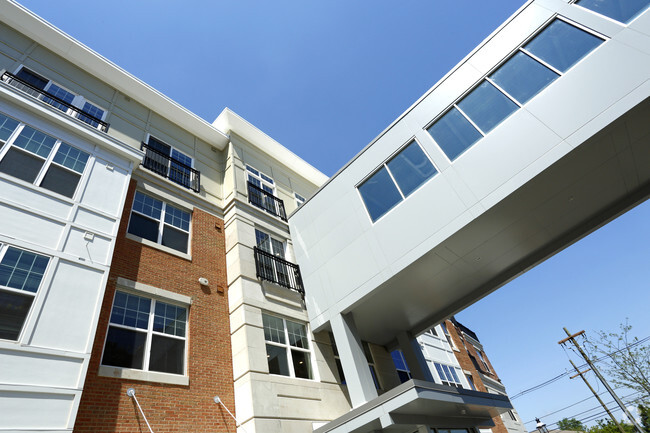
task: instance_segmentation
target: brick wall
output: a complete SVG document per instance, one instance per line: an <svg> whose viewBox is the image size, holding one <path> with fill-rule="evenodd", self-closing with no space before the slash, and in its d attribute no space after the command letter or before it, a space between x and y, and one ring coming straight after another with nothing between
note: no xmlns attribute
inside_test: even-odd
<svg viewBox="0 0 650 433"><path fill-rule="evenodd" d="M478 391L484 392L488 392L475 365L471 357L473 357L481 370L480 373L493 379L500 382L500 381L495 371L485 353L483 352L484 359L488 365L490 372L487 372L484 368L474 346L464 341L459 330L452 321L446 319L445 324L454 343L458 350L454 353L462 369L470 372L475 386ZM504 424L500 416L497 416L492 419L496 426L492 428L493 433L507 433L507 429Z"/></svg>
<svg viewBox="0 0 650 433"><path fill-rule="evenodd" d="M133 180L130 186L118 236L87 375L74 430L76 432L149 432L133 400L125 394L129 387L135 388L137 397L154 432L236 432L235 423L223 408L214 403L213 397L217 395L234 414L234 395L227 292L219 292L217 287L226 288L225 241L221 219L195 208L192 213L191 234L191 261L126 238L126 231L136 184ZM97 376L118 276L193 298L188 317L188 349L187 365L190 383L184 386ZM209 279L209 288L202 288L198 281L201 276Z"/></svg>

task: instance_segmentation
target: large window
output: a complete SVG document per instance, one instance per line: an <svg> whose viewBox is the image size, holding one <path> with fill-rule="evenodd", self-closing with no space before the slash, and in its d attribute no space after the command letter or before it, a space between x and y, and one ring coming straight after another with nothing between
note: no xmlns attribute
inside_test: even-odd
<svg viewBox="0 0 650 433"><path fill-rule="evenodd" d="M191 214L165 202L136 191L131 214L128 230L129 233L184 253L188 252L189 235Z"/></svg>
<svg viewBox="0 0 650 433"><path fill-rule="evenodd" d="M359 191L372 221L374 222L408 196L420 186L438 172L416 141L411 141L408 145L401 149L397 154L387 161L371 176L358 186Z"/></svg>
<svg viewBox="0 0 650 433"><path fill-rule="evenodd" d="M48 257L10 246L0 244L0 339L13 340L18 340L45 273L49 261Z"/></svg>
<svg viewBox="0 0 650 433"><path fill-rule="evenodd" d="M185 374L185 370L187 322L187 308L158 300L119 291L116 291L113 303L102 359L102 365L175 374Z"/></svg>
<svg viewBox="0 0 650 433"><path fill-rule="evenodd" d="M460 369L447 365L434 362L434 365L443 385L453 386L458 388L462 388L462 384L459 378L460 373L461 375Z"/></svg>
<svg viewBox="0 0 650 433"><path fill-rule="evenodd" d="M603 39L560 19L555 19L529 41L519 48L515 53L460 100L456 101L451 107L429 126L427 130L446 155L452 161L484 136L603 42Z"/></svg>
<svg viewBox="0 0 650 433"><path fill-rule="evenodd" d="M410 371L401 350L394 350L391 354L398 376L402 384L412 378Z"/></svg>
<svg viewBox="0 0 650 433"><path fill-rule="evenodd" d="M306 325L300 323L263 313L263 323L269 371L271 374L275 374L293 377L309 379L313 378L310 355L310 348Z"/></svg>
<svg viewBox="0 0 650 433"><path fill-rule="evenodd" d="M24 67L22 67L14 76L33 87L26 86L17 81L11 81L12 85L22 90L62 111L71 116L75 117L84 122L96 127L100 126L97 120L103 121L106 115L106 111L88 101L82 96L76 94ZM46 92L64 102L62 103L35 90L34 88L41 91ZM71 105L77 109L72 109Z"/></svg>
<svg viewBox="0 0 650 433"><path fill-rule="evenodd" d="M624 23L628 23L645 10L650 4L650 0L578 0L576 4L613 19Z"/></svg>
<svg viewBox="0 0 650 433"><path fill-rule="evenodd" d="M189 156L156 138L149 136L143 162L144 167L157 173L180 185L196 190L198 180L195 176L193 168L193 159Z"/></svg>
<svg viewBox="0 0 650 433"><path fill-rule="evenodd" d="M0 113L0 166L0 172L4 173L68 197L73 197L83 173L90 155L53 137Z"/></svg>
<svg viewBox="0 0 650 433"><path fill-rule="evenodd" d="M267 278L265 279L272 281L276 281L282 285L286 285L290 284L290 278L288 266L280 261L268 259L261 259L259 264L262 269L260 270ZM257 247L263 251L281 259L285 259L285 244L278 240L269 236L268 234L256 229L255 231Z"/></svg>

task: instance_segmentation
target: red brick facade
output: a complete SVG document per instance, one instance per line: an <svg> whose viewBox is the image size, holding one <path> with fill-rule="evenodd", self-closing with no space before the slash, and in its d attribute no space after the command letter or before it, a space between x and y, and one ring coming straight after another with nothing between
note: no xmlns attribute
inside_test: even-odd
<svg viewBox="0 0 650 433"><path fill-rule="evenodd" d="M486 387L481 378L481 374L486 376L496 381L500 381L486 354L482 351L483 357L489 369L486 369L481 360L475 347L471 344L466 342L462 336L461 331L451 320L446 320L445 324L451 338L458 351L454 351L457 359L462 369L470 372L477 391L488 392ZM492 419L496 426L492 428L493 433L507 433L508 431L499 415Z"/></svg>
<svg viewBox="0 0 650 433"><path fill-rule="evenodd" d="M234 412L234 395L229 320L226 284L225 238L221 219L195 208L192 213L191 230L191 261L126 238L126 232L136 184L133 180L128 193L117 240L110 273L74 431L79 432L148 432L147 427L134 402L126 393L129 387L135 388L137 397L152 428L156 433L171 432L235 432L236 428L233 420L222 407L214 403L213 397L218 395L229 409ZM97 376L118 276L158 288L192 297L193 301L188 315L187 366L189 385L184 386ZM209 279L209 287L202 287L198 281L200 277Z"/></svg>

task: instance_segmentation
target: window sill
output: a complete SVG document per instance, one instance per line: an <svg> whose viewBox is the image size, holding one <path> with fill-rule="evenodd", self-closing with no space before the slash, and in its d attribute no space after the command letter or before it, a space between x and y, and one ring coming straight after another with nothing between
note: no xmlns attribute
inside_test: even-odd
<svg viewBox="0 0 650 433"><path fill-rule="evenodd" d="M188 386L189 384L189 377L184 375L177 375L166 373L146 371L119 367L105 366L100 366L99 368L98 375L104 377L110 377L114 378L135 380Z"/></svg>
<svg viewBox="0 0 650 433"><path fill-rule="evenodd" d="M127 232L126 238L136 242L138 242L151 247L186 260L191 261L192 259L191 254L183 253L174 249L168 247L151 241L132 234Z"/></svg>

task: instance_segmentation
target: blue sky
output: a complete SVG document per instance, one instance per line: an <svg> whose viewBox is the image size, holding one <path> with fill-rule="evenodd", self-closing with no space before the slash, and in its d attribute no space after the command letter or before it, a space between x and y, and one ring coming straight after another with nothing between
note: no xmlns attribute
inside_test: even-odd
<svg viewBox="0 0 650 433"><path fill-rule="evenodd" d="M109 2L22 0L22 4L74 37L210 122L227 106L328 175L332 175L405 110L509 16L523 4L523 0L475 1L466 0L444 1L331 0L325 1L220 1L116 0ZM458 320L476 331L511 396L551 378L571 367L557 341L563 338L563 325L573 332L615 329L627 316L640 338L650 335L648 300L650 226L650 206L645 203L584 239L457 315ZM513 401L524 422L542 416L590 396L583 383L565 378ZM565 416L572 416L597 405L593 399L542 419L549 424ZM525 425L531 431L535 423Z"/></svg>

